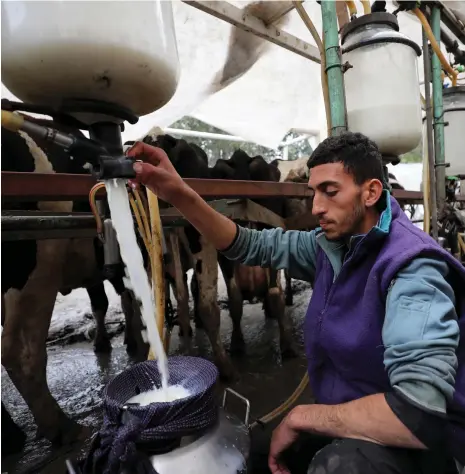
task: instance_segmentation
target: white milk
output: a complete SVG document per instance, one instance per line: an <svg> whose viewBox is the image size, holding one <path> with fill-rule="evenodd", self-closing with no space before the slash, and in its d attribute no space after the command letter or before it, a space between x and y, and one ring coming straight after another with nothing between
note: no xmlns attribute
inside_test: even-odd
<svg viewBox="0 0 465 474"><path fill-rule="evenodd" d="M151 390L141 393L129 399L126 403L139 403L140 406L144 406L148 405L152 403L171 402L180 399L188 397L191 393L181 385L171 385L165 390L155 388Z"/></svg>
<svg viewBox="0 0 465 474"><path fill-rule="evenodd" d="M113 226L116 232L122 259L126 266L131 288L141 303L141 311L143 320L147 328L147 341L157 358L158 369L162 377L162 390L168 391L168 366L167 359L156 323L157 316L151 287L143 262L143 258L136 239L125 180L121 179L104 180Z"/></svg>

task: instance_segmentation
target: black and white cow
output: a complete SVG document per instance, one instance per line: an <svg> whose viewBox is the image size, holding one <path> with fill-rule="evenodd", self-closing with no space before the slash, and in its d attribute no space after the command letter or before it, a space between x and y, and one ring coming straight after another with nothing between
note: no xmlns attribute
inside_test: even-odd
<svg viewBox="0 0 465 474"><path fill-rule="evenodd" d="M108 302L103 283L103 249L99 240L95 238L2 241L2 364L30 409L41 433L48 439L58 444L76 438L82 427L67 417L50 393L46 378L47 351L46 341L56 297L59 292L66 294L77 288L84 287L88 292L96 325L94 344L96 352L112 350L104 322ZM14 133L2 128L2 171L49 173L88 173L68 156L62 148L52 144L34 140L23 132ZM110 280L120 297L126 321L126 348L140 359L146 358L147 346L142 339L139 309L129 290L123 285L123 268L120 275ZM2 200L2 210L34 210L58 212L91 211L88 202L61 201L16 203ZM77 133L74 129L52 123L54 127L69 133ZM50 120L33 120L51 126Z"/></svg>

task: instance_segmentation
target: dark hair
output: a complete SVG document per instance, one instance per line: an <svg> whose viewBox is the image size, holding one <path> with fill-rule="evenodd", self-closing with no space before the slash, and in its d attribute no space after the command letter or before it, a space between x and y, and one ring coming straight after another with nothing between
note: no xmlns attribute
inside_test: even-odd
<svg viewBox="0 0 465 474"><path fill-rule="evenodd" d="M360 185L371 179L379 179L385 186L385 180L382 162L381 154L376 144L361 133L345 132L338 136L329 137L319 144L310 157L307 163L308 168L310 169L320 165L331 163L342 163L346 171L352 175L356 184Z"/></svg>

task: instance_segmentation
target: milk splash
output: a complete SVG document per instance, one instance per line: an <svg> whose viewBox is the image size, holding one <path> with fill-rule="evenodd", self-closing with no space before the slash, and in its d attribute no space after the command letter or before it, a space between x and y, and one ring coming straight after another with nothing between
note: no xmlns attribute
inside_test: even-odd
<svg viewBox="0 0 465 474"><path fill-rule="evenodd" d="M162 378L162 388L161 393L167 394L168 386L168 364L167 359L156 323L156 307L154 303L152 289L146 272L144 268L143 258L137 242L134 227L125 180L121 179L104 180L107 193L108 202L111 214L112 223L117 235L122 259L126 266L126 271L134 294L141 303L141 311L143 320L147 329L147 338L153 353L157 355L157 365Z"/></svg>
<svg viewBox="0 0 465 474"><path fill-rule="evenodd" d="M166 390L162 390L157 388L147 391L141 393L130 398L126 403L129 404L133 403L137 403L141 406L145 406L153 403L170 402L187 397L191 394L188 390L181 385L170 385Z"/></svg>

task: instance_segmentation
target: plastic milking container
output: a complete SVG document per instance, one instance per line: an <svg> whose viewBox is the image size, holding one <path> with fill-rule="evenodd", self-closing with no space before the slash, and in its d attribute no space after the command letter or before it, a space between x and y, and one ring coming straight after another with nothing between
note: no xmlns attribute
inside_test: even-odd
<svg viewBox="0 0 465 474"><path fill-rule="evenodd" d="M24 102L58 107L65 100L72 99L102 101L127 108L140 117L163 107L174 95L179 79L180 70L171 1L158 0L142 1L84 1L64 0L39 2L15 0L1 2L1 23L2 81L11 92Z"/></svg>
<svg viewBox="0 0 465 474"><path fill-rule="evenodd" d="M445 169L446 176L457 176L464 180L465 176L465 86L459 86L455 87L450 87L443 90L443 101L444 121L447 123L444 129L445 151L445 161L451 165Z"/></svg>
<svg viewBox="0 0 465 474"><path fill-rule="evenodd" d="M363 133L375 142L383 155L398 156L414 149L420 142L422 135L422 121L417 59L421 54L421 49L415 42L399 32L397 18L390 13L378 12L365 15L348 23L341 32L342 55L343 64L347 62L351 66L344 74L348 127L350 131Z"/></svg>

